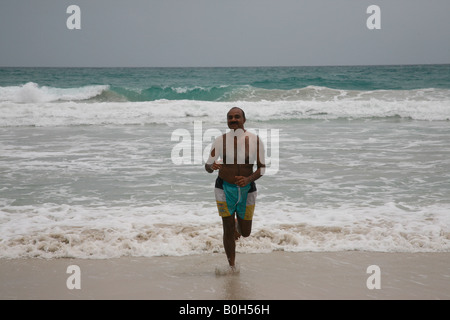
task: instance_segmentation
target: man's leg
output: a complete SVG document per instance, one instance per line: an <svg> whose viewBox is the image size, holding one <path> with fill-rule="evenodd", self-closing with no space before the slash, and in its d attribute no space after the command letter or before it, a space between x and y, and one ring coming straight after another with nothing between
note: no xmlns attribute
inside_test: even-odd
<svg viewBox="0 0 450 320"><path fill-rule="evenodd" d="M255 207L255 203L257 195L256 188L255 184L251 184L242 189L242 194L241 192L242 197L237 206L237 232L244 237L250 236L252 228L252 221L254 213Z"/></svg>
<svg viewBox="0 0 450 320"><path fill-rule="evenodd" d="M243 237L247 237L250 236L252 227L252 220L244 220L238 217L237 216L238 227L238 231Z"/></svg>
<svg viewBox="0 0 450 320"><path fill-rule="evenodd" d="M223 223L223 242L228 261L230 266L233 267L235 266L235 246L236 248L235 239L235 232L236 228L235 223L235 216L233 213L233 215L226 217L222 217Z"/></svg>

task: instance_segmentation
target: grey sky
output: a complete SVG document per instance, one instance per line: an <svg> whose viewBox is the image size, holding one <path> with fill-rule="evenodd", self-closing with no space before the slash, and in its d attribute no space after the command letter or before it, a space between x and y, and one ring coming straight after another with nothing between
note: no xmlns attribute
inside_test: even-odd
<svg viewBox="0 0 450 320"><path fill-rule="evenodd" d="M0 66L86 66L90 67L121 66L282 66L329 65L405 64L450 63L450 0L219 0L0 0ZM381 7L381 30L369 30L365 24L370 15L365 11L372 3ZM81 30L68 30L65 24L70 15L65 12L69 5L78 5L81 10Z"/></svg>

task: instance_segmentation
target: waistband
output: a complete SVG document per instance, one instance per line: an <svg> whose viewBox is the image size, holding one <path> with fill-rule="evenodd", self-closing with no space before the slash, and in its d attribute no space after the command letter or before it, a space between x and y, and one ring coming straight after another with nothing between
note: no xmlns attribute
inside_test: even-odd
<svg viewBox="0 0 450 320"><path fill-rule="evenodd" d="M217 177L215 184L215 188L223 189L223 185L226 185L226 187L231 188L241 188L235 184L231 184L219 177ZM257 191L256 184L255 182L252 182L249 184L250 188L248 192L253 192ZM244 188L248 186L248 185L244 187Z"/></svg>

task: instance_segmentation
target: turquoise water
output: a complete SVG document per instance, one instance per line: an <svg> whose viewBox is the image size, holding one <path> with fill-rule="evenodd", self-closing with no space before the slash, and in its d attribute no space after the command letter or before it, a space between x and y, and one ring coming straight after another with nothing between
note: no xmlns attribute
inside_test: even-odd
<svg viewBox="0 0 450 320"><path fill-rule="evenodd" d="M239 240L238 252L362 250L388 252L449 252L450 246L450 65L426 65L422 66L282 67L272 68L91 68L0 68L0 257L63 257L104 258L131 256L206 254L223 251L221 221L216 210L213 191L215 175L206 173L202 155L208 152L214 134L226 133L226 112L233 106L243 107L247 116L246 128L256 130L267 147L268 173L257 181L258 192L252 236ZM182 142L187 162L180 163L176 149Z"/></svg>
<svg viewBox="0 0 450 320"><path fill-rule="evenodd" d="M311 86L335 89L365 91L380 90L408 90L432 88L437 89L450 89L450 65L419 65L415 66L364 66L330 67L309 67L211 68L0 68L0 87L24 85L30 81L41 86L57 88L77 88L95 85L108 85L108 89L100 95L92 97L101 100L152 101L161 99L176 100L227 101L256 100L270 97L270 90L284 90L288 95L291 90L305 88Z"/></svg>

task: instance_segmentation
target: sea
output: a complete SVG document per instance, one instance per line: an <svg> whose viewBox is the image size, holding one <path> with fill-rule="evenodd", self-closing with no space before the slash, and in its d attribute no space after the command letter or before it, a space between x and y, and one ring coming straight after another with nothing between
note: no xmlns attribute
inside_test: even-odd
<svg viewBox="0 0 450 320"><path fill-rule="evenodd" d="M227 132L226 114L231 107L242 107L246 115L245 128L258 134L264 143L267 163L266 175L256 181L258 194L251 236L237 241L237 253L361 251L382 252L450 252L450 65L393 65L387 66L166 68L0 68L0 258L72 258L103 259L123 257L179 256L201 254L223 253L221 218L218 214L214 196L214 183L218 172L210 174L204 170L205 158L215 137Z"/></svg>

